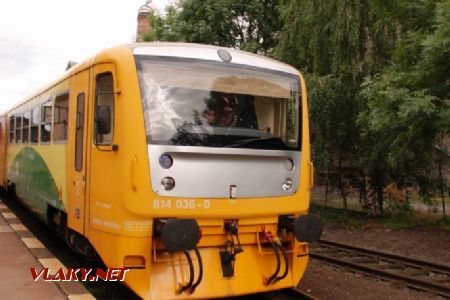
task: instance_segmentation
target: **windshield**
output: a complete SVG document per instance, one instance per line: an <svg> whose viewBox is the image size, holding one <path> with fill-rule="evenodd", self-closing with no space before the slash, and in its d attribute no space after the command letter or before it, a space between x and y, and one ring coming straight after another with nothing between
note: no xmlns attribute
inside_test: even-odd
<svg viewBox="0 0 450 300"><path fill-rule="evenodd" d="M198 60L177 59L136 56L145 118L147 142L153 144L193 146L251 148L281 150L300 150L299 119L299 80L298 75L247 66Z"/></svg>

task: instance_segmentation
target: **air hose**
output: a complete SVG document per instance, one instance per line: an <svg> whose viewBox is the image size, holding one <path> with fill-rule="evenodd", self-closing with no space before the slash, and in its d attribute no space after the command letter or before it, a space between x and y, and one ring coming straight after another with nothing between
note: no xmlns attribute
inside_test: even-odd
<svg viewBox="0 0 450 300"><path fill-rule="evenodd" d="M200 252L196 246L194 249L194 250L196 254L198 262L199 268L199 273L198 277L196 281L190 288L189 292L192 294L201 282L203 277L203 265L201 256Z"/></svg>
<svg viewBox="0 0 450 300"><path fill-rule="evenodd" d="M276 277L273 282L274 283L275 283L283 279L287 276L289 269L289 262L287 253L282 243L278 241L277 245L278 247L281 251L283 258L285 262L285 268L284 273L280 276Z"/></svg>
<svg viewBox="0 0 450 300"><path fill-rule="evenodd" d="M189 265L190 275L189 281L188 284L185 285L181 284L180 285L179 289L177 290L177 294L180 294L187 290L191 289L194 279L194 269L192 259L189 252L186 250L183 251L187 259Z"/></svg>
<svg viewBox="0 0 450 300"><path fill-rule="evenodd" d="M267 240L274 251L274 253L276 258L277 264L276 268L274 272L270 277L266 278L264 278L264 284L267 285L274 283L274 281L278 276L278 274L280 270L281 260L280 262L280 257L277 245L274 243L272 234L269 232L265 232L264 230L264 235L266 239Z"/></svg>

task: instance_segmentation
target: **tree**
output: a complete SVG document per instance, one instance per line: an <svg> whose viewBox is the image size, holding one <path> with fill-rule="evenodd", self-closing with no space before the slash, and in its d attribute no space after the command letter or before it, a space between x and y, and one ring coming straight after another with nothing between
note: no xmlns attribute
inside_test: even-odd
<svg viewBox="0 0 450 300"><path fill-rule="evenodd" d="M310 75L307 78L309 84L310 116L314 123L317 130L317 136L316 141L313 145L313 156L314 162L319 170L324 170L326 183L326 198L328 193L328 188L330 185L336 185L343 200L344 207L347 208L348 183L348 178L353 176L354 167L348 163L359 144L359 129L356 122L359 113L359 109L356 103L350 103L355 99L355 94L359 91L352 81L351 77L346 78L334 75L318 77L320 76ZM331 170L336 173L335 178L330 178Z"/></svg>
<svg viewBox="0 0 450 300"><path fill-rule="evenodd" d="M166 17L158 19L158 23L149 35L149 40L177 41L212 44L229 47L234 47L253 52L258 52L266 54L270 52L276 44L277 31L282 27L277 8L279 4L277 0L238 1L234 0L181 0L174 6L169 6L166 10Z"/></svg>
<svg viewBox="0 0 450 300"><path fill-rule="evenodd" d="M363 77L369 72L369 63L366 59L370 50L367 45L368 35L367 29L368 17L368 6L366 1L347 1L343 0L321 1L296 0L286 3L282 8L282 14L285 24L279 36L279 41L275 53L277 58L295 66L307 74L309 90L309 102L312 119L316 125L318 136L314 149L314 161L319 170L325 170L325 176L327 184L326 195L327 195L330 171L336 174L334 184L338 187L345 208L347 206L348 182L349 172L355 172L355 164L351 165L360 147L359 130L357 119L359 112L359 87Z"/></svg>
<svg viewBox="0 0 450 300"><path fill-rule="evenodd" d="M380 74L366 78L362 86L362 95L365 100L365 109L361 112L359 120L366 143L362 159L369 173L380 182L379 188L385 184L388 179L402 185L411 180L420 187L420 193L425 200L430 198L439 184L443 185L441 168L442 162L442 147L438 147L442 142L443 137L449 133L449 86L450 62L449 15L450 1L448 0L437 6L432 12L436 16L417 26L418 30L406 32L404 38L394 49L392 64L384 68ZM383 209L381 200L379 209Z"/></svg>

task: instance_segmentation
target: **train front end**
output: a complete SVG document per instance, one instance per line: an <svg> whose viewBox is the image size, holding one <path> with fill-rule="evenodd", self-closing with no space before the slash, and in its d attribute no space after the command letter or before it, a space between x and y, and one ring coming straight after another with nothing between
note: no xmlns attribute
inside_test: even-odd
<svg viewBox="0 0 450 300"><path fill-rule="evenodd" d="M149 282L143 277L132 275L127 283L142 296L154 299L226 297L268 291L296 286L304 273L308 257L308 242L318 239L321 233L320 222L308 215L313 168L310 158L309 127L305 84L298 70L277 61L236 50L213 47L187 45L183 48L163 44L151 47L135 47L133 53L137 70L146 133L148 166L148 192L146 216L151 218L151 243L148 256ZM139 212L136 206L129 211Z"/></svg>

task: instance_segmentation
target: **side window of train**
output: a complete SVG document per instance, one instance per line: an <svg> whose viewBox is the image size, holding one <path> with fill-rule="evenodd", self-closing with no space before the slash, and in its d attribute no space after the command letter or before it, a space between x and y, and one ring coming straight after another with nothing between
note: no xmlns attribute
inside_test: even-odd
<svg viewBox="0 0 450 300"><path fill-rule="evenodd" d="M9 119L9 143L13 143L14 142L15 128L15 117L13 116L12 115Z"/></svg>
<svg viewBox="0 0 450 300"><path fill-rule="evenodd" d="M22 135L22 143L26 144L28 143L29 135L30 116L30 111L28 111L23 114Z"/></svg>
<svg viewBox="0 0 450 300"><path fill-rule="evenodd" d="M113 142L114 114L114 92L113 77L111 73L104 73L98 75L96 81L96 87L95 116L94 143L98 145L111 145Z"/></svg>
<svg viewBox="0 0 450 300"><path fill-rule="evenodd" d="M55 142L62 142L67 141L68 119L69 95L68 91L63 94L56 97L54 101L54 117L53 140Z"/></svg>
<svg viewBox="0 0 450 300"><path fill-rule="evenodd" d="M30 143L36 144L39 140L39 134L40 114L40 107L34 107L31 112L31 118L30 137Z"/></svg>
<svg viewBox="0 0 450 300"><path fill-rule="evenodd" d="M41 142L44 143L49 143L50 141L51 132L52 126L51 122L52 112L52 101L50 100L46 102L41 106L41 131L40 129L41 137Z"/></svg>
<svg viewBox="0 0 450 300"><path fill-rule="evenodd" d="M15 137L15 142L17 143L21 142L21 138L22 124L22 115L18 115L16 116Z"/></svg>

